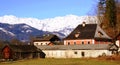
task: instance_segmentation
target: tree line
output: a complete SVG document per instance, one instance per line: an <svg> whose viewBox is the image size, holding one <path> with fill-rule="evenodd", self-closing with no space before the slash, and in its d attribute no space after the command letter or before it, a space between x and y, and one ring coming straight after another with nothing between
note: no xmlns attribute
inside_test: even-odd
<svg viewBox="0 0 120 65"><path fill-rule="evenodd" d="M97 15L99 20L98 24L105 30L107 34L113 38L118 34L120 33L120 0L99 0L98 5L98 10L96 11L98 11Z"/></svg>

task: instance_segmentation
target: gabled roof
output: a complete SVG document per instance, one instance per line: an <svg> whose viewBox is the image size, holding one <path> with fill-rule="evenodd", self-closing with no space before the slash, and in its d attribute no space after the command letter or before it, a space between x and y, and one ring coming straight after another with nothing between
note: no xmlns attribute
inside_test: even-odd
<svg viewBox="0 0 120 65"><path fill-rule="evenodd" d="M7 45L6 46L5 45L3 49L7 46L11 49L13 50L11 51L18 52L37 52L42 50L39 50L36 46L32 45Z"/></svg>
<svg viewBox="0 0 120 65"><path fill-rule="evenodd" d="M39 45L36 47L42 50L111 50L114 49L112 50L117 49L119 48L114 45L108 44L87 44L85 45L60 45L46 46L41 46ZM114 47L113 48L113 46L114 46Z"/></svg>
<svg viewBox="0 0 120 65"><path fill-rule="evenodd" d="M96 39L100 38L98 39L102 38L107 39L111 39L100 27L96 24L85 24L85 26L84 26L81 24L77 26L65 39L65 40L78 39L93 39L98 38ZM77 37L74 35L78 34L78 36ZM100 34L100 35L98 34L99 32ZM101 34L103 36L100 36Z"/></svg>
<svg viewBox="0 0 120 65"><path fill-rule="evenodd" d="M46 34L48 35L44 35L41 37L37 37L33 40L36 41L55 41L52 39L59 39L58 36L51 34Z"/></svg>

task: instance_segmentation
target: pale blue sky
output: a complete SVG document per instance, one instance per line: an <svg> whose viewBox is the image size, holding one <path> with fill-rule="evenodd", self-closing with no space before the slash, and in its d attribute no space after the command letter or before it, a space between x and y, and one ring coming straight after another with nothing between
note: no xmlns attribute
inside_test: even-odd
<svg viewBox="0 0 120 65"><path fill-rule="evenodd" d="M95 8L93 7L97 4L97 0L0 0L0 16L9 15L13 15L19 17L32 17L42 19L48 18L52 18L58 16L63 16L72 14L73 15L81 16L88 15L88 13L91 13L89 12Z"/></svg>

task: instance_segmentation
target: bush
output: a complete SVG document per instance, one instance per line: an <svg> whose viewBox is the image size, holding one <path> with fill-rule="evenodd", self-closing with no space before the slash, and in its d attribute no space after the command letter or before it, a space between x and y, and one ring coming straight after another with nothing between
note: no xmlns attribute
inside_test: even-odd
<svg viewBox="0 0 120 65"><path fill-rule="evenodd" d="M98 59L101 60L120 60L120 55L114 55L110 56L99 56Z"/></svg>

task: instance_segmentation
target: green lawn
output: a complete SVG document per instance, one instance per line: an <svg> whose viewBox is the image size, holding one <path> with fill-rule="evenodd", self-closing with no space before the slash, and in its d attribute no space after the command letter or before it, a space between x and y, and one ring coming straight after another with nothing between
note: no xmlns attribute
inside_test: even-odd
<svg viewBox="0 0 120 65"><path fill-rule="evenodd" d="M89 59L30 59L32 60L28 59L30 60L22 60L10 62L0 62L0 65L120 65L120 61L107 61L103 60Z"/></svg>

